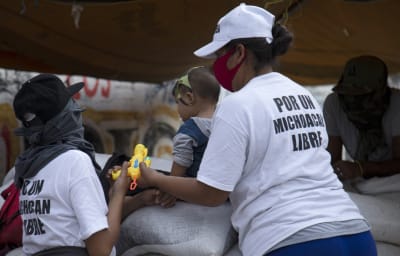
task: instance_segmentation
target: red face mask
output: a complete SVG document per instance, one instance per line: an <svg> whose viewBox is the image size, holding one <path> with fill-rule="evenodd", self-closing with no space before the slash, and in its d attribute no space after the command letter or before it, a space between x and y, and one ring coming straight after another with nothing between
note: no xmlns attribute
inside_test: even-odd
<svg viewBox="0 0 400 256"><path fill-rule="evenodd" d="M233 92L232 83L233 79L244 60L244 59L233 68L229 70L227 67L227 62L230 57L234 52L235 48L230 49L225 55L223 55L216 59L213 65L213 70L216 78L223 88L227 89L229 91Z"/></svg>

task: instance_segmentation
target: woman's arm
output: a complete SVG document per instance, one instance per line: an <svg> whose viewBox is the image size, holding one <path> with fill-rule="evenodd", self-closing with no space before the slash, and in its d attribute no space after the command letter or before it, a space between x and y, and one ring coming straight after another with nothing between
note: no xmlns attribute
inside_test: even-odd
<svg viewBox="0 0 400 256"><path fill-rule="evenodd" d="M400 136L397 136L392 138L392 160L390 160L379 162L362 162L363 173L364 171L363 177L367 178L374 177L384 177L389 176L400 173Z"/></svg>
<svg viewBox="0 0 400 256"><path fill-rule="evenodd" d="M217 189L200 182L195 178L171 176L164 175L159 173L153 169L149 168L143 163L140 164L141 173L141 177L138 181L139 185L144 187L153 186L158 188L163 191L168 193L180 199L189 202L209 206L216 206L221 204L225 202L228 198L230 192Z"/></svg>
<svg viewBox="0 0 400 256"><path fill-rule="evenodd" d="M163 207L167 207L165 208L171 207L175 205L177 198L167 192L163 191L164 192L160 192L158 197L155 199L157 199L156 203L161 205ZM187 168L173 161L173 162L170 175L173 176L177 176L181 177L185 176L185 175Z"/></svg>
<svg viewBox="0 0 400 256"><path fill-rule="evenodd" d="M95 233L88 238L85 242L88 253L92 256L109 256L111 252L113 247L117 240L119 235L123 209L123 204L126 192L130 184L130 179L127 173L128 162L124 162L124 163L121 169L121 174L115 182L112 188L112 192L110 197L109 206L109 210L107 218L108 220L108 228Z"/></svg>
<svg viewBox="0 0 400 256"><path fill-rule="evenodd" d="M333 164L338 161L342 160L342 150L343 144L340 136L329 136L329 140L327 149L331 156L331 164Z"/></svg>
<svg viewBox="0 0 400 256"><path fill-rule="evenodd" d="M342 143L340 137L329 137L328 151L330 152L332 158L331 162L335 172L341 180L353 179L359 177L369 178L376 177L384 177L389 176L400 173L400 136L393 137L392 142L392 159L384 161L377 162L365 161L345 161L341 160L342 148Z"/></svg>

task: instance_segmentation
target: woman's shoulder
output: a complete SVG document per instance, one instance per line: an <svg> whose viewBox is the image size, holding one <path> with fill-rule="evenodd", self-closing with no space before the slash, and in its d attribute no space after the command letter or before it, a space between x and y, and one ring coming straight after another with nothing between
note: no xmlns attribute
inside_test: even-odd
<svg viewBox="0 0 400 256"><path fill-rule="evenodd" d="M91 162L90 158L88 154L80 150L76 149L71 149L61 154L59 157L60 158L64 161L71 163L74 161L89 162Z"/></svg>

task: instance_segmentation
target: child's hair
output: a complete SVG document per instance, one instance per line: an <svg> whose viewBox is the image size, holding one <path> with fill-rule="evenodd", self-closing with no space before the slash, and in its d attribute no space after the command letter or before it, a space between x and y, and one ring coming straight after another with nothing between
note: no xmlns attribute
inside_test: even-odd
<svg viewBox="0 0 400 256"><path fill-rule="evenodd" d="M220 85L213 74L212 74L208 68L202 66L195 68L191 69L188 73L188 78L192 87L194 93L202 98L211 100L217 102L219 98L220 90Z"/></svg>
<svg viewBox="0 0 400 256"><path fill-rule="evenodd" d="M201 67L196 67L192 68L183 76L177 80L174 90L174 94L178 89L180 92L191 91L196 95L203 99L208 100L212 102L217 102L219 98L220 90L220 86L214 75L213 75L209 69L203 66L199 66ZM180 84L184 84L187 83L190 85L183 86L179 86Z"/></svg>

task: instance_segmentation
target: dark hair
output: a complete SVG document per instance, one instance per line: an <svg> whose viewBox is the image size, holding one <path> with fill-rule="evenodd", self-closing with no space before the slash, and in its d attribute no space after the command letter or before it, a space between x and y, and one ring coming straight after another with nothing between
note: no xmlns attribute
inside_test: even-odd
<svg viewBox="0 0 400 256"><path fill-rule="evenodd" d="M214 75L211 72L209 68L203 67L199 67L190 70L188 74L188 79L192 87L192 91L201 98L210 100L214 102L218 102L220 91L220 86Z"/></svg>
<svg viewBox="0 0 400 256"><path fill-rule="evenodd" d="M285 54L289 48L292 42L293 38L293 34L286 29L283 25L277 23L273 26L272 31L273 39L271 43L268 43L265 38L245 38L235 39L228 43L226 47L229 48L233 47L238 44L242 44L250 51L255 55L256 61L254 68L256 71L265 66L271 64L273 64L277 56Z"/></svg>

